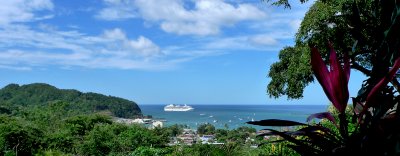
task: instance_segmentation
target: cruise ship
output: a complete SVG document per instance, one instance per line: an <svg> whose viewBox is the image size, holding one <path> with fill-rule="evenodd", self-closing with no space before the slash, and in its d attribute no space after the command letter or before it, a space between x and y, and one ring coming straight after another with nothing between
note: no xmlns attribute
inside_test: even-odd
<svg viewBox="0 0 400 156"><path fill-rule="evenodd" d="M170 104L164 107L164 111L190 111L194 109L194 108L185 104L186 105L180 105Z"/></svg>

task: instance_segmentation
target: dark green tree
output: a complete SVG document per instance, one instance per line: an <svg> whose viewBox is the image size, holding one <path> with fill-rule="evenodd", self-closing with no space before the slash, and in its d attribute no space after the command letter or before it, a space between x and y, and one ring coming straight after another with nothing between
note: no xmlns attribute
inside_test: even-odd
<svg viewBox="0 0 400 156"><path fill-rule="evenodd" d="M23 120L19 120L6 116L0 116L0 155L34 155L38 150L42 144L43 132L38 128L28 122Z"/></svg>

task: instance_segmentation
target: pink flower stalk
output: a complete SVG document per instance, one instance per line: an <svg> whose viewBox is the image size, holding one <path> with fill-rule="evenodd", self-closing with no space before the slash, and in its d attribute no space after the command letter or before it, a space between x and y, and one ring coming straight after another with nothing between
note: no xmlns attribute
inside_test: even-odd
<svg viewBox="0 0 400 156"><path fill-rule="evenodd" d="M350 75L350 63L349 58L347 53L344 54L344 62L343 69L339 62L335 51L330 44L330 69L329 71L321 56L317 48L312 48L311 53L311 61L312 69L314 72L315 76L321 85L324 91L328 98L332 103L335 108L341 113L345 111L349 97L348 84L349 79Z"/></svg>

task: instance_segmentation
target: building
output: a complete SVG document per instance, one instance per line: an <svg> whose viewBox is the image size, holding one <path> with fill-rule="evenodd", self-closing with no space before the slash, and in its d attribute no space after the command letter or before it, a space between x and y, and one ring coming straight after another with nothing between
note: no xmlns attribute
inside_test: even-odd
<svg viewBox="0 0 400 156"><path fill-rule="evenodd" d="M162 128L163 126L163 122L161 121L153 121L152 124L152 128L158 127Z"/></svg>
<svg viewBox="0 0 400 156"><path fill-rule="evenodd" d="M190 129L184 129L182 134L177 136L177 142L175 143L182 143L187 145L191 145L195 143L196 143L197 137L196 132L194 130Z"/></svg>
<svg viewBox="0 0 400 156"><path fill-rule="evenodd" d="M215 136L213 135L202 135L204 136L200 137L201 143L204 144L208 144L212 142L214 142L214 140Z"/></svg>

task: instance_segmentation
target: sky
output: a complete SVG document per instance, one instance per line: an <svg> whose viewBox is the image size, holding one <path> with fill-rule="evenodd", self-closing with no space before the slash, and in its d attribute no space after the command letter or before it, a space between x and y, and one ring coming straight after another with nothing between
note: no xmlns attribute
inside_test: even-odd
<svg viewBox="0 0 400 156"><path fill-rule="evenodd" d="M318 83L312 83L305 89L304 98L299 100L289 100L285 97L275 99L268 96L265 88L270 80L267 76L270 65L278 60L279 50L286 46L294 45L294 36L305 14L312 2L302 4L292 0L292 9L274 6L260 0L84 0L14 0L12 1L0 1L0 88L12 83L22 84L39 83L47 83L62 89L75 89L85 92L93 92L125 98L140 104L308 104L325 105L329 103ZM362 74L352 71L349 86L351 96L355 96L364 78Z"/></svg>

